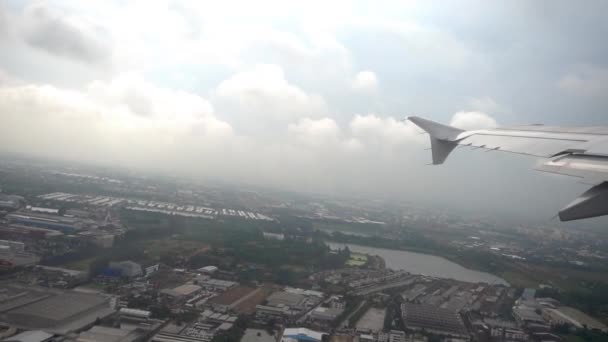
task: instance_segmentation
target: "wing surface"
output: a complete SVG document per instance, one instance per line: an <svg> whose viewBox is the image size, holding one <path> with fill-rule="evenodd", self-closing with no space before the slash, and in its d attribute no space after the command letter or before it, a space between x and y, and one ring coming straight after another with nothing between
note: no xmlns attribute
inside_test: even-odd
<svg viewBox="0 0 608 342"><path fill-rule="evenodd" d="M580 178L582 182L594 186L586 192L565 208L560 211L559 216L562 221L566 221L608 214L608 127L604 126L586 127L566 127L535 125L507 127L469 131L465 131L415 116L407 118L430 135L433 164L442 164L457 145L481 149L510 152L550 159L535 169L540 171L566 175Z"/></svg>

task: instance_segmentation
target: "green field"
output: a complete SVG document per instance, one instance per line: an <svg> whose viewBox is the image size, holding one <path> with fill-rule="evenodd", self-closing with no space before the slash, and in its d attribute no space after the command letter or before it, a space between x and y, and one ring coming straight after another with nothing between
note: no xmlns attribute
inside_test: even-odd
<svg viewBox="0 0 608 342"><path fill-rule="evenodd" d="M346 261L345 265L350 266L357 267L362 266L366 264L368 259L367 255L358 253L355 253L351 252L350 259Z"/></svg>

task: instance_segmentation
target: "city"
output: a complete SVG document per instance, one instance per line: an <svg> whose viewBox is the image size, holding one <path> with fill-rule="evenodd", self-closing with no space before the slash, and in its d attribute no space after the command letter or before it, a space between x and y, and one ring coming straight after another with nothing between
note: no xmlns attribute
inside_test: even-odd
<svg viewBox="0 0 608 342"><path fill-rule="evenodd" d="M6 158L0 171L1 182L18 188L20 181L29 184L29 193L1 193L3 216L0 226L3 271L0 320L5 337L61 341L293 341L487 341L561 341L566 334L588 331L594 334L608 334L601 302L583 298L572 301L572 283L596 281L593 286L607 286L593 271L604 266L606 245L592 231L574 236L556 232L540 248L530 249L529 242L543 227L509 231L485 222L463 224L455 214L431 215L407 206L399 210L382 210L377 204L360 201L315 198L307 202L246 191L237 193L238 201L221 190L187 183L188 191L163 189L156 183L133 175L108 177L83 167L78 175L56 171L57 164L34 166ZM559 269L560 277L542 275L538 271ZM468 262L471 256L483 255L486 264ZM483 265L510 271L495 275ZM128 191L141 195L134 197L118 196ZM22 179L22 168L28 168L28 179ZM463 266L429 254L444 256Z"/></svg>
<svg viewBox="0 0 608 342"><path fill-rule="evenodd" d="M527 0L492 1L474 0L209 0L0 0L0 342L608 342L608 19L608 0Z"/></svg>

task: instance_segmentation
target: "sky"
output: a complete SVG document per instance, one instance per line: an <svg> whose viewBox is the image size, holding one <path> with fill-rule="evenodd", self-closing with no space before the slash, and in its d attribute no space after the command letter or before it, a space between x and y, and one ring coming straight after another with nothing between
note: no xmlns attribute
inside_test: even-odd
<svg viewBox="0 0 608 342"><path fill-rule="evenodd" d="M214 180L307 192L397 197L432 204L506 213L547 220L586 188L572 179L531 172L538 160L501 153L477 153L459 149L443 167L429 167L428 137L402 118L413 114L468 129L541 122L554 125L589 125L606 123L608 95L607 1L534 1L264 1L29 1L1 0L0 11L0 151L104 164L203 180Z"/></svg>

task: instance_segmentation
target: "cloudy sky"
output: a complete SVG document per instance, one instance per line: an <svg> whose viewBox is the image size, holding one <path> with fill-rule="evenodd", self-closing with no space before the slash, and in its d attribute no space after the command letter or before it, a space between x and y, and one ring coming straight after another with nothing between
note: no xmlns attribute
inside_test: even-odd
<svg viewBox="0 0 608 342"><path fill-rule="evenodd" d="M531 123L585 125L602 123L607 120L608 88L607 1L500 1L262 1L32 1L0 0L0 150L107 164L184 176L323 193L365 193L394 196L431 203L456 203L461 207L505 211L546 220L585 188L572 180L532 172L536 160L506 154L459 151L442 167L429 167L428 138L401 118L413 114L465 128Z"/></svg>

